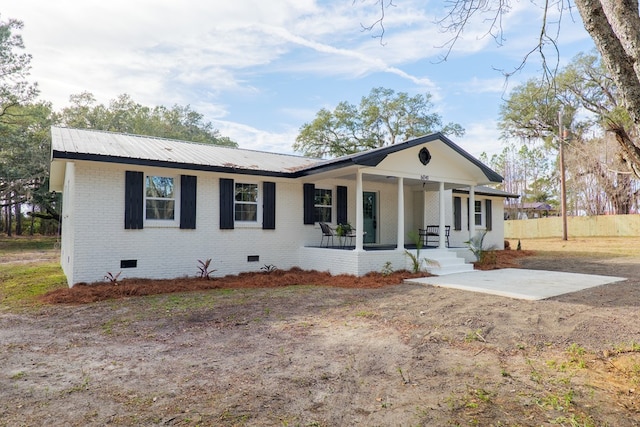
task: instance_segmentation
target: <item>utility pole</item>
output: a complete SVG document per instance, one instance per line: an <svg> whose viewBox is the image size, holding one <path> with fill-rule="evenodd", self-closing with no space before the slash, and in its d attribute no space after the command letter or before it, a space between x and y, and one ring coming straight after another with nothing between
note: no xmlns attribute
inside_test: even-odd
<svg viewBox="0 0 640 427"><path fill-rule="evenodd" d="M564 146L563 115L563 109L560 107L559 116L559 160L561 192L561 204L562 226L562 240L568 240L567 225L566 193L566 178L565 173L564 150Z"/></svg>

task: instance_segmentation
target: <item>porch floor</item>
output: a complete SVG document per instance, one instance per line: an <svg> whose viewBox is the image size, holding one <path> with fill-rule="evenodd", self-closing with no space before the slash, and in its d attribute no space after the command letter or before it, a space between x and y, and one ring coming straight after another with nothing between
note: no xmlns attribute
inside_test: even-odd
<svg viewBox="0 0 640 427"><path fill-rule="evenodd" d="M395 250L398 246L394 244L375 244L373 245L364 245L363 248L366 251ZM350 250L354 250L356 245L347 245L343 246L335 245L330 246L306 246L309 247L327 249ZM404 248L408 250L413 250L417 249L416 244L405 244ZM438 249L438 246L422 246L422 250L434 249ZM462 249L464 248L449 247L445 249Z"/></svg>

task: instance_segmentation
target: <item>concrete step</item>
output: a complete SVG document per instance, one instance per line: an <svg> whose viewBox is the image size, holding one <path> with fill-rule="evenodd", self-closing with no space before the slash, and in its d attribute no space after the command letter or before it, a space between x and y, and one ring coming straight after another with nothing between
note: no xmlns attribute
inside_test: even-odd
<svg viewBox="0 0 640 427"><path fill-rule="evenodd" d="M459 265L451 265L441 266L437 267L427 266L426 270L431 274L440 276L445 275L459 273L476 271L472 264L463 264Z"/></svg>
<svg viewBox="0 0 640 427"><path fill-rule="evenodd" d="M420 258L426 258L425 267L428 272L435 275L443 275L464 272L474 271L473 264L466 263L465 259L457 254L455 251L445 250L430 250L426 251L421 251Z"/></svg>

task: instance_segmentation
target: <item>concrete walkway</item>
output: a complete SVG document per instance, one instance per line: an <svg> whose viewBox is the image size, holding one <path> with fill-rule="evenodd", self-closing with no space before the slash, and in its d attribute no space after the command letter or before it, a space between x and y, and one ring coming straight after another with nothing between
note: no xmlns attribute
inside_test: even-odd
<svg viewBox="0 0 640 427"><path fill-rule="evenodd" d="M413 279L407 279L406 283L423 284L490 294L528 300L540 300L589 288L626 280L626 278L609 276L583 274L538 270L515 269L497 269L499 270L482 271L476 270L469 272Z"/></svg>

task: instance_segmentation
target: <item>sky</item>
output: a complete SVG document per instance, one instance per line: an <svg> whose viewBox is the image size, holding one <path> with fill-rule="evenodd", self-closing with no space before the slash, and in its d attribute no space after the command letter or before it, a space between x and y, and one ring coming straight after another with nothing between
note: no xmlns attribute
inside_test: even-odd
<svg viewBox="0 0 640 427"><path fill-rule="evenodd" d="M541 74L540 55L533 53L523 69L506 80L503 71L513 71L536 45L543 14L535 0L512 0L511 10L502 20L504 40L499 43L488 32L486 17L471 21L448 55L444 45L453 36L436 23L448 14L443 1L423 0L396 0L385 10L383 38L379 25L367 32L362 29L378 20L381 10L377 0L42 0L1 0L0 20L17 19L24 23L22 34L27 52L32 55L30 79L39 85L41 100L51 101L57 110L69 105L69 95L90 91L105 106L124 92L141 105L190 106L242 148L293 154L292 146L301 126L312 121L321 108L333 109L342 100L357 105L375 86L413 95L430 93L434 109L445 123L458 123L466 130L465 136L451 139L472 155L494 154L502 150L497 123L501 104L515 86ZM591 51L594 45L583 27L577 11L549 11L549 31L558 31L558 54L552 48L546 51L549 63L564 66L578 53Z"/></svg>

